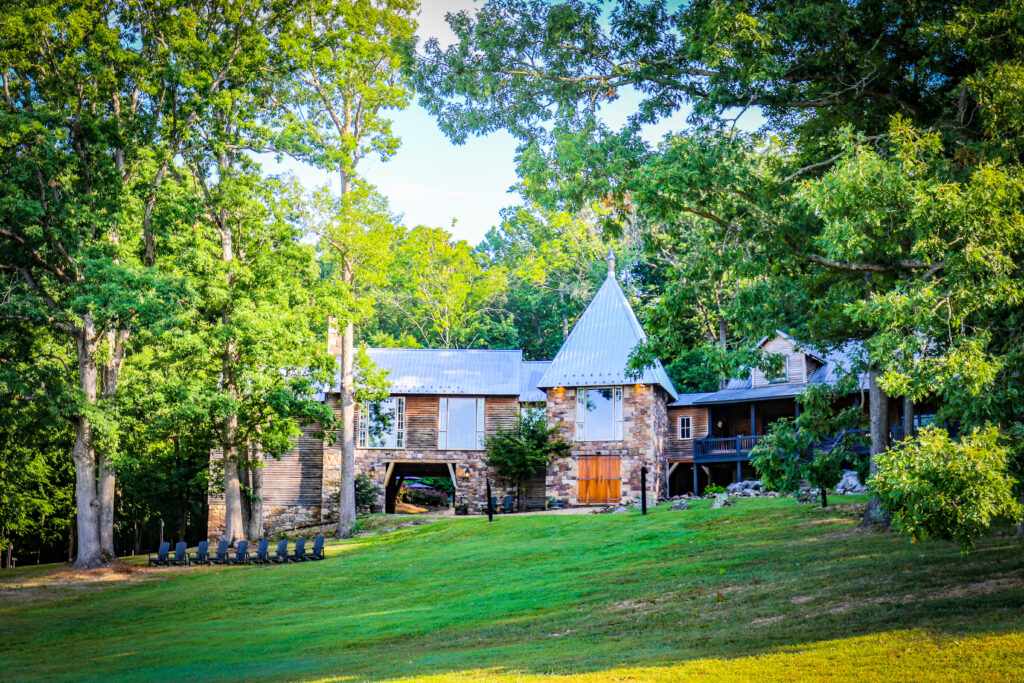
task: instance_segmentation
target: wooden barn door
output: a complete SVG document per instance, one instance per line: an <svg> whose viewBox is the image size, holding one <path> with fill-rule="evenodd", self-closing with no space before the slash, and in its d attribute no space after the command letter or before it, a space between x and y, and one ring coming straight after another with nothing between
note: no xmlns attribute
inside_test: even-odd
<svg viewBox="0 0 1024 683"><path fill-rule="evenodd" d="M621 498L621 487L620 458L616 456L582 455L578 457L579 475L579 493L578 500L580 504L612 503L619 502Z"/></svg>

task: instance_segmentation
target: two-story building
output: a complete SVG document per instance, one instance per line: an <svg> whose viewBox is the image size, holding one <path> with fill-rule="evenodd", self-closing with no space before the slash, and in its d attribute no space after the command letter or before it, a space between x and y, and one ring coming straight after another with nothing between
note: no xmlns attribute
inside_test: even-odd
<svg viewBox="0 0 1024 683"><path fill-rule="evenodd" d="M774 420L797 414L796 396L812 383L835 381L837 368L848 360L845 353L815 354L781 332L760 342L761 348L785 356L785 372L771 378L755 368L745 379L731 379L720 392L679 395L659 361L638 375L628 372L628 356L646 336L616 278L613 257L609 253L607 277L552 361L525 361L520 350L369 348L369 358L389 376L390 396L385 401L357 408L355 471L369 474L384 488L384 510L392 511L401 482L410 477L448 477L475 512L486 508L485 485L489 477L496 497L513 490L489 471L484 459L486 438L513 425L521 408L544 409L548 420L571 445L570 455L556 460L526 484L526 507L543 507L548 496L570 506L615 503L641 497L642 469L646 467L649 500L757 476L748 463L750 451ZM267 462L262 476L264 528L269 531L336 520L341 446L316 437L318 428L306 425L294 451ZM218 534L223 525L223 500L210 496L210 536ZM323 400L340 412L338 382L324 391ZM332 354L340 351L333 332L327 344ZM895 401L889 423L898 424Z"/></svg>

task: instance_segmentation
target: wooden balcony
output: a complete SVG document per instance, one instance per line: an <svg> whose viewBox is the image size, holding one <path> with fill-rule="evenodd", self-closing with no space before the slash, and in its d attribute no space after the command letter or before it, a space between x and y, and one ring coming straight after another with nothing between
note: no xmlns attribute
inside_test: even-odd
<svg viewBox="0 0 1024 683"><path fill-rule="evenodd" d="M739 436L707 438L694 440L694 462L699 463L730 462L749 459L750 451L763 439L763 435L737 435ZM904 436L902 425L897 425L890 428L890 444L894 444L903 440ZM847 435L865 435L868 431L859 429L846 432ZM854 446L853 451L865 454L868 450L865 446Z"/></svg>

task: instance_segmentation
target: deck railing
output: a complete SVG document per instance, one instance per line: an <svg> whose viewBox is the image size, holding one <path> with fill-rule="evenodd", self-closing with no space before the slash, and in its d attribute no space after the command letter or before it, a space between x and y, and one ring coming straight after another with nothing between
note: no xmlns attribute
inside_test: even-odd
<svg viewBox="0 0 1024 683"><path fill-rule="evenodd" d="M740 435L728 437L718 437L699 439L694 439L694 462L710 462L740 460L749 458L750 451L763 439L763 435ZM897 425L890 428L890 443L897 443L905 438L902 425ZM859 436L866 435L869 431L860 429L846 431L846 435L853 436ZM867 450L860 447L854 447L854 451Z"/></svg>

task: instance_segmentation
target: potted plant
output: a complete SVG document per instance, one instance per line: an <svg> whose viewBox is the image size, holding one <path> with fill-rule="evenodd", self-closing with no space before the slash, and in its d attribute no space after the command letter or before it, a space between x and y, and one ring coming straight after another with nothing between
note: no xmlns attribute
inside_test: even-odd
<svg viewBox="0 0 1024 683"><path fill-rule="evenodd" d="M563 509L563 502L558 498L554 496L550 496L547 500L547 509Z"/></svg>
<svg viewBox="0 0 1024 683"><path fill-rule="evenodd" d="M468 511L469 507L468 503L463 501L455 504L454 507L454 514L461 516L468 515Z"/></svg>

